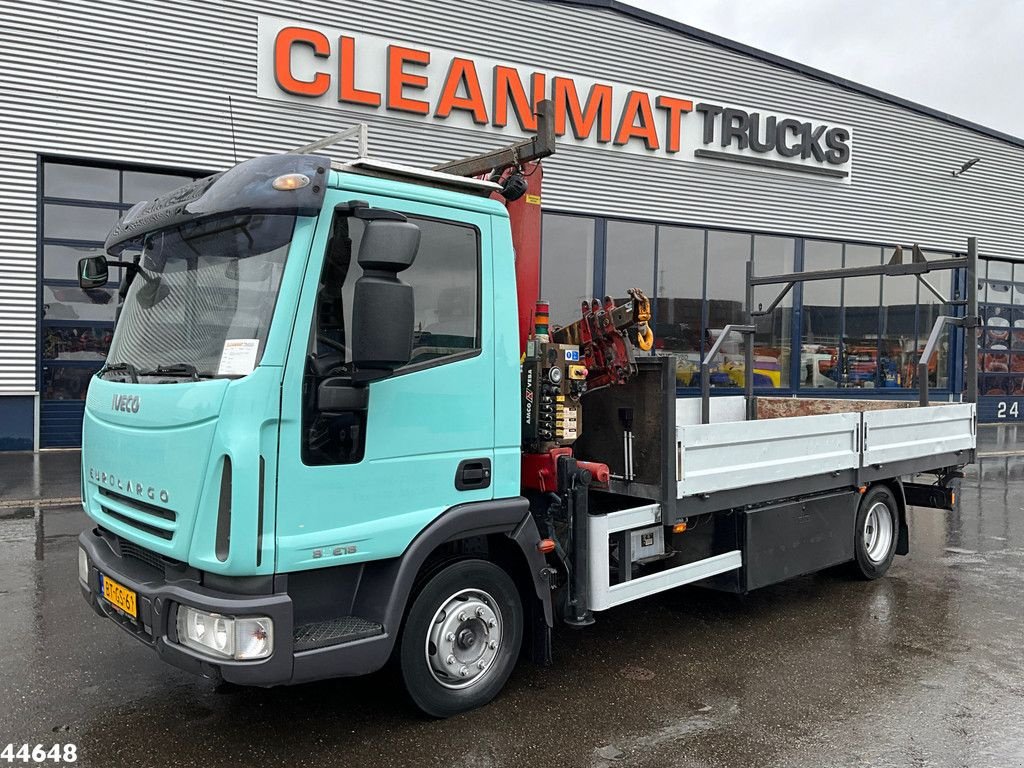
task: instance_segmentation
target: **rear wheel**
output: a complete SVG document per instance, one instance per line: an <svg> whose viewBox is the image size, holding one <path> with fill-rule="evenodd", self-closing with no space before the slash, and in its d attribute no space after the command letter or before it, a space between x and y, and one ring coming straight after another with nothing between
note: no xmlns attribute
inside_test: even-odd
<svg viewBox="0 0 1024 768"><path fill-rule="evenodd" d="M481 706L494 698L507 681L517 660L522 639L523 617L520 595L512 579L498 566L482 560L464 560L446 567L430 579L417 594L408 613L399 643L401 674L410 697L421 710L434 717L446 717Z"/></svg>
<svg viewBox="0 0 1024 768"><path fill-rule="evenodd" d="M852 565L854 574L865 579L877 579L887 572L894 558L899 528L899 512L895 496L889 488L884 486L873 487L863 496L858 509L855 530L855 559Z"/></svg>

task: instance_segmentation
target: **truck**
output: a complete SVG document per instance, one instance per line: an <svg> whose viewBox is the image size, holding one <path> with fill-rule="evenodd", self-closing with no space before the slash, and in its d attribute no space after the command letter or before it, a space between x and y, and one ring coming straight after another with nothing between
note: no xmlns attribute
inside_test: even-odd
<svg viewBox="0 0 1024 768"><path fill-rule="evenodd" d="M79 538L79 588L93 609L179 668L237 685L269 687L395 669L414 704L431 717L447 717L485 704L498 695L520 657L551 664L556 623L582 628L613 607L687 584L738 594L820 569L843 566L862 579L879 579L909 547L908 505L952 509L963 467L975 459L975 376L968 372L963 396L937 405L929 401L927 365L936 345L956 327L966 346L966 366L976 365L976 241L955 259L928 260L917 248L906 264L899 248L888 265L782 275L747 274L747 324L725 327L700 363L701 397L677 397L677 361L652 346L651 301L637 289L625 300L583 300L575 323L551 327L538 287L541 159L555 149L548 107L539 104L536 135L504 148L428 170L372 159L362 126L289 153L253 158L128 210L106 239L105 254L80 261L79 282L86 291L103 285L119 270L122 302L107 361L90 381L84 414L81 493L90 525ZM747 339L744 371L752 372L755 325L799 282L869 275L926 275L942 269L966 271L967 295L939 319L920 358L919 403L758 397L752 380L711 392L711 368L726 337ZM358 159L332 160L325 148L353 136L361 141ZM756 287L780 288L769 308L753 304Z"/></svg>

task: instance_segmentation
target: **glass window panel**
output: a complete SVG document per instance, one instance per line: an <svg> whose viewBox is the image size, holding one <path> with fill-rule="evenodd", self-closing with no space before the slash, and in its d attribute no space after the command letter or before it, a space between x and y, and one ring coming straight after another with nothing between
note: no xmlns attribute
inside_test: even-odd
<svg viewBox="0 0 1024 768"><path fill-rule="evenodd" d="M191 176L161 173L132 171L123 171L123 202L132 204L144 200L149 201L186 184L193 180Z"/></svg>
<svg viewBox="0 0 1024 768"><path fill-rule="evenodd" d="M791 344L792 294L791 290L771 315L755 319L757 331L755 338L755 387L789 387L789 365ZM760 275L786 274L792 272L794 264L795 241L791 238L754 235L754 254L755 274ZM783 285L759 286L754 292L755 308L766 308L784 287Z"/></svg>
<svg viewBox="0 0 1024 768"><path fill-rule="evenodd" d="M839 351L841 296L841 280L831 280L806 282L802 285L803 299L802 341L801 348L801 386L811 388L827 388L837 386L835 372ZM842 244L829 242L806 240L804 244L804 270L810 271L842 268Z"/></svg>
<svg viewBox="0 0 1024 768"><path fill-rule="evenodd" d="M677 354L677 382L679 386L699 386L699 375L705 230L678 227L660 226L658 236L658 257L657 298L655 304L655 350Z"/></svg>
<svg viewBox="0 0 1024 768"><path fill-rule="evenodd" d="M628 288L638 287L649 297L654 295L655 226L650 224L615 221L609 221L607 225L606 244L606 268L605 293L615 299L618 305L628 299Z"/></svg>
<svg viewBox="0 0 1024 768"><path fill-rule="evenodd" d="M95 367L69 366L51 364L42 366L43 390L43 398L49 400L84 400L90 379L99 368L99 364Z"/></svg>
<svg viewBox="0 0 1024 768"><path fill-rule="evenodd" d="M50 238L104 242L111 229L120 217L120 212L114 209L55 204L44 204L43 227L43 237Z"/></svg>
<svg viewBox="0 0 1024 768"><path fill-rule="evenodd" d="M977 278L978 300L980 304L986 301L986 287L987 283L986 279L988 262L984 259L979 258L977 264Z"/></svg>
<svg viewBox="0 0 1024 768"><path fill-rule="evenodd" d="M751 236L744 234L710 231L708 235L707 278L707 288L708 324L706 332L706 349L710 348L726 324L746 323L746 263L751 257ZM713 386L743 386L744 380L743 363L743 337L734 334L722 344L718 358L712 362L711 382Z"/></svg>
<svg viewBox="0 0 1024 768"><path fill-rule="evenodd" d="M979 300L1000 304L1011 304L1012 297L1013 265L1009 262L993 260L988 262L987 289L984 296L979 296Z"/></svg>
<svg viewBox="0 0 1024 768"><path fill-rule="evenodd" d="M997 305L986 305L981 312L985 325L984 333L982 337L982 347L988 347L1005 344L1010 339L1010 329L1014 321L1014 312L1011 308Z"/></svg>
<svg viewBox="0 0 1024 768"><path fill-rule="evenodd" d="M414 218L421 231L421 242L413 266L402 273L404 281L413 287L415 302L415 332L411 364L481 348L479 302L480 287L480 247L477 229L467 225Z"/></svg>
<svg viewBox="0 0 1024 768"><path fill-rule="evenodd" d="M920 351L917 337L918 301L936 300L926 289L921 289L919 298L917 277L913 276L884 276L882 280L882 309L880 385L889 387L900 386L911 386L916 380L916 363ZM948 273L933 273L929 278L935 275L948 275ZM932 357L932 365L936 365L936 358ZM919 345L922 349L927 337ZM904 253L911 252L908 246Z"/></svg>
<svg viewBox="0 0 1024 768"><path fill-rule="evenodd" d="M541 298L550 303L550 320L553 325L564 326L580 318L581 301L593 299L594 232L596 223L590 218L544 214L542 223Z"/></svg>
<svg viewBox="0 0 1024 768"><path fill-rule="evenodd" d="M78 165L47 162L44 166L43 172L44 180L43 196L77 199L98 202L119 202L119 183L117 170Z"/></svg>
<svg viewBox="0 0 1024 768"><path fill-rule="evenodd" d="M102 360L106 357L113 331L112 327L81 325L83 326L54 326L46 325L43 330L43 343L42 358L48 360Z"/></svg>
<svg viewBox="0 0 1024 768"><path fill-rule="evenodd" d="M47 244L43 246L43 271L45 279L78 280L77 266L79 259L103 254L102 246L71 246ZM116 282L120 270L110 269L111 283Z"/></svg>
<svg viewBox="0 0 1024 768"><path fill-rule="evenodd" d="M1004 396L1009 394L1013 391L1010 385L1010 377L1004 373L991 373L985 372L979 365L979 370L984 371L979 376L979 393L983 395L994 396Z"/></svg>
<svg viewBox="0 0 1024 768"><path fill-rule="evenodd" d="M1017 396L1024 396L1024 353L1018 352L1013 352L1010 357L1010 371L1008 387L1010 395Z"/></svg>
<svg viewBox="0 0 1024 768"><path fill-rule="evenodd" d="M1014 282L1012 290L1012 303L1019 306L1024 305L1024 264L1014 264L1013 271Z"/></svg>
<svg viewBox="0 0 1024 768"><path fill-rule="evenodd" d="M927 289L921 286L919 292L917 347L914 353L907 362L908 369L903 376L904 386L917 387L917 365L920 353L923 351L936 319L941 315L950 313L948 306L940 301ZM947 330L940 342L935 354L929 362L929 385L936 388L949 388L949 349L952 330ZM943 296L951 297L952 291L953 274L950 270L927 274L926 278ZM949 258L944 254L939 258Z"/></svg>
<svg viewBox="0 0 1024 768"><path fill-rule="evenodd" d="M879 311L881 296L881 276L843 278L843 296L845 329L842 354L838 374L841 385L853 387L873 387L879 385L880 375L878 360L879 334ZM881 265L883 251L880 247L849 244L845 249L845 267ZM887 378L891 372L889 367L883 366Z"/></svg>
<svg viewBox="0 0 1024 768"><path fill-rule="evenodd" d="M43 289L43 320L81 320L114 322L117 303L116 290L104 288L85 291L77 287L72 287L45 285Z"/></svg>
<svg viewBox="0 0 1024 768"><path fill-rule="evenodd" d="M1011 320L1011 331L1010 340L1012 349L1024 351L1024 310L1018 309L1013 312Z"/></svg>
<svg viewBox="0 0 1024 768"><path fill-rule="evenodd" d="M989 280L997 280L1008 281L1012 280L1013 270L1013 265L1011 262L999 260L988 260L988 271L987 276Z"/></svg>

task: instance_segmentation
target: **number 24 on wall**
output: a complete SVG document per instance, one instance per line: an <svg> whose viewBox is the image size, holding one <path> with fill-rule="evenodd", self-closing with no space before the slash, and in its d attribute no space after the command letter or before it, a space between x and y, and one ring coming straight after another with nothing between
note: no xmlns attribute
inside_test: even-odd
<svg viewBox="0 0 1024 768"><path fill-rule="evenodd" d="M1018 401L1006 402L1008 401L1000 401L997 405L997 418L1002 419L1010 418L1015 419L1019 417L1020 410Z"/></svg>

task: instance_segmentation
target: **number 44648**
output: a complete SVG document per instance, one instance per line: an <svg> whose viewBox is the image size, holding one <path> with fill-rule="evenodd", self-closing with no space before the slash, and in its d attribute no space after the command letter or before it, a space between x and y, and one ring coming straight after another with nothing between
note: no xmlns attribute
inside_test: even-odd
<svg viewBox="0 0 1024 768"><path fill-rule="evenodd" d="M77 746L73 744L56 744L51 747L39 744L33 746L26 744L19 745L7 744L0 752L0 762L11 763L40 763L51 761L55 763L73 763L77 761Z"/></svg>

